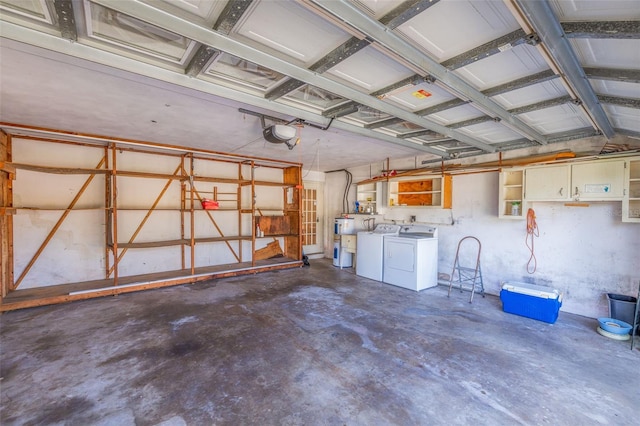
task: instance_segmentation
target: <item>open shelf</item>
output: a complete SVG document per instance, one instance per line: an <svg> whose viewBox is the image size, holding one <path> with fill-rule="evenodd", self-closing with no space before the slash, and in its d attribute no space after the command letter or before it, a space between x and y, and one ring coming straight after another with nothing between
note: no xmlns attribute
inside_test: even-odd
<svg viewBox="0 0 640 426"><path fill-rule="evenodd" d="M404 180L389 180L389 207L433 207L450 208L451 204L451 176L447 175L420 179Z"/></svg>
<svg viewBox="0 0 640 426"><path fill-rule="evenodd" d="M622 221L627 222L635 222L640 223L640 159L636 158L628 161L626 170L627 172L626 184L627 188L622 204Z"/></svg>
<svg viewBox="0 0 640 426"><path fill-rule="evenodd" d="M500 190L499 199L499 218L508 219L524 219L523 211L524 203L524 169L513 170L501 172L499 178L499 186ZM518 209L513 209L515 204Z"/></svg>

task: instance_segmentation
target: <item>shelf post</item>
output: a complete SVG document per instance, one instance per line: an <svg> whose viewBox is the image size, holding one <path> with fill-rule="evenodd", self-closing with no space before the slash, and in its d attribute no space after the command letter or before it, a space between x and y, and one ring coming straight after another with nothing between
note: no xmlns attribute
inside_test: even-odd
<svg viewBox="0 0 640 426"><path fill-rule="evenodd" d="M180 237L183 241L185 238L185 221L186 199L186 183L182 180L180 186ZM185 255L185 248L183 243L180 247L181 251L181 267L183 270L186 268ZM186 178L187 175L184 166L185 158L185 154L181 158L182 166L181 175Z"/></svg>
<svg viewBox="0 0 640 426"><path fill-rule="evenodd" d="M0 301L6 297L10 290L14 287L13 252L13 219L12 215L0 215L0 232L1 236L0 247ZM11 208L13 204L12 174L4 170L0 172L0 207ZM11 136L0 130L0 163L11 162L12 158L11 149Z"/></svg>
<svg viewBox="0 0 640 426"><path fill-rule="evenodd" d="M242 221L241 198L241 186L240 182L242 179L242 164L240 163L237 165L238 169L238 181L236 189L236 209L238 213L238 235L240 238L243 234L242 229ZM244 261L243 260L243 248L244 242L241 238L239 241L238 239L239 250L239 254L240 262Z"/></svg>
<svg viewBox="0 0 640 426"><path fill-rule="evenodd" d="M256 230L255 209L256 205L255 184L255 163L253 160L250 162L251 172L251 208L252 246L252 255L251 262L252 266L255 266L256 237Z"/></svg>
<svg viewBox="0 0 640 426"><path fill-rule="evenodd" d="M113 242L112 246L113 256L113 285L118 286L118 233L117 218L117 151L115 143L111 143L112 161L111 187L112 203L112 213L113 225L112 234Z"/></svg>
<svg viewBox="0 0 640 426"><path fill-rule="evenodd" d="M191 256L190 261L190 266L191 274L195 274L195 226L194 219L195 221L194 202L194 162L193 153L189 153L190 163L190 171L189 175L190 189L190 249Z"/></svg>
<svg viewBox="0 0 640 426"><path fill-rule="evenodd" d="M111 236L111 227L110 223L111 217L111 199L112 195L111 188L111 175L105 175L105 196L104 200L105 212L105 263L105 279L108 279L110 275L110 266ZM110 165L109 156L109 146L104 146L105 169L109 170Z"/></svg>

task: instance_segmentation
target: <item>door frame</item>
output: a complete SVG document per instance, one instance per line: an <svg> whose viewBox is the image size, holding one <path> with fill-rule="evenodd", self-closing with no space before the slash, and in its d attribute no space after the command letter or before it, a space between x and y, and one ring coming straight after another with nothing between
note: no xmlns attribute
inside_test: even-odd
<svg viewBox="0 0 640 426"><path fill-rule="evenodd" d="M324 200L324 182L318 181L303 181L303 189L314 189L316 192L316 244L310 245L303 245L303 252L310 258L324 258L325 241ZM304 199L302 205L304 210Z"/></svg>

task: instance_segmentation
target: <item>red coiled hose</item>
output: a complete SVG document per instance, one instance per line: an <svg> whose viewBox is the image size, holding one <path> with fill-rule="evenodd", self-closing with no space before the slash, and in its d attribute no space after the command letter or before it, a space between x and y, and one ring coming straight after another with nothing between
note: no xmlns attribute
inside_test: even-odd
<svg viewBox="0 0 640 426"><path fill-rule="evenodd" d="M536 221L535 213L533 209L529 208L527 214L526 221L527 219L527 232L525 241L526 245L530 251L531 255L527 264L527 273L532 274L536 271L537 265L537 260L534 253L534 238L539 236L539 230ZM529 245L529 239L531 240ZM531 265L533 262L533 268Z"/></svg>

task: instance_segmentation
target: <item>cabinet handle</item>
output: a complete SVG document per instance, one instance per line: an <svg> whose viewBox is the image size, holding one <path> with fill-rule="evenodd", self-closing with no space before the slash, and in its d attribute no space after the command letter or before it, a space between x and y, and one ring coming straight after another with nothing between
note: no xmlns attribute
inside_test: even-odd
<svg viewBox="0 0 640 426"><path fill-rule="evenodd" d="M562 196L563 196L563 187L561 187L559 191L559 195Z"/></svg>

